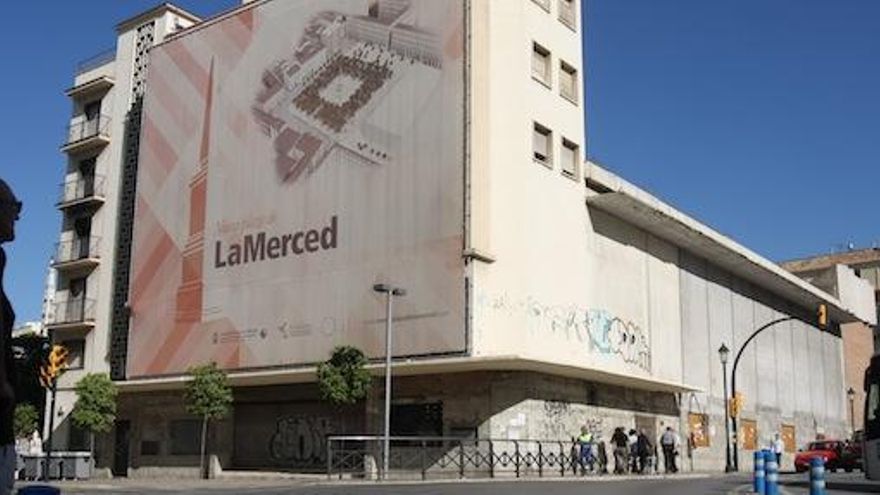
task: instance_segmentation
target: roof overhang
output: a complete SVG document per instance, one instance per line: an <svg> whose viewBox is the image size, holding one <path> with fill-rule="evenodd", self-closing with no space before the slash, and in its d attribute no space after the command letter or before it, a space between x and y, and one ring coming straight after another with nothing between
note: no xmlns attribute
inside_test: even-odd
<svg viewBox="0 0 880 495"><path fill-rule="evenodd" d="M393 367L393 376L412 376L483 371L529 371L648 391L674 393L693 392L701 390L682 383L576 366L559 364L512 355L501 356L471 357L466 356L395 360ZM228 377L230 384L236 387L307 383L316 381L316 366L279 368L248 371L230 371ZM117 382L122 393L132 393L175 390L182 389L189 380L187 375L137 379ZM374 375L384 375L384 363L370 363L366 368Z"/></svg>
<svg viewBox="0 0 880 495"><path fill-rule="evenodd" d="M830 318L841 323L862 321L836 297L817 288L772 262L634 186L592 163L588 163L588 183L593 182L593 188L600 191L586 199L588 205L608 213L695 254L710 260L718 266L813 313L820 304L826 304Z"/></svg>

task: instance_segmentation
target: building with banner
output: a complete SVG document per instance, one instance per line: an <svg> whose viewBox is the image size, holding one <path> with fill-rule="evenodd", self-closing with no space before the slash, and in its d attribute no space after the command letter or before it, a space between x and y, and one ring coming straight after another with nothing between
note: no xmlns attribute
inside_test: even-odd
<svg viewBox="0 0 880 495"><path fill-rule="evenodd" d="M607 440L615 426L643 428L654 436L670 424L694 441L689 468L714 470L725 465L722 374L716 350L724 343L735 351L757 327L785 314L801 317L761 336L745 353L737 375L745 401L740 423L743 460L778 431L800 444L820 434L839 436L847 430L839 324L877 318L871 307L824 292L584 158L585 141L581 10L577 0L340 0L332 2L260 0L205 20L166 4L120 24L116 51L80 69L69 94L76 104L70 135L63 148L70 158L61 206L66 212L57 261L59 309L50 328L56 342L83 341L84 366L61 377L55 446L68 449L79 436L66 419L73 404L72 386L85 372L108 371L122 391L115 430L99 441L98 464L121 476L197 472L200 421L184 412L181 392L188 368L213 361L228 371L235 398L231 416L217 424L210 439L219 469L325 469L327 435L380 432L385 304L373 285L386 282L408 289L395 303L393 433L399 435L568 440L585 424ZM340 409L319 400L314 369L339 345L358 346L369 358L378 383L364 403ZM825 331L810 324L819 305L826 304L833 324ZM847 278L855 294L871 289Z"/></svg>

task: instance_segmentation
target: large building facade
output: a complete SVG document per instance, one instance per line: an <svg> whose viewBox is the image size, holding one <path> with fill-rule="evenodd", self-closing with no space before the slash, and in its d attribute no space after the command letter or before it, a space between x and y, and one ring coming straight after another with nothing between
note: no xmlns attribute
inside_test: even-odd
<svg viewBox="0 0 880 495"><path fill-rule="evenodd" d="M181 391L188 367L213 361L228 370L235 392L233 412L210 433L219 468L320 469L326 465L325 434L380 432L382 424L379 381L364 403L340 410L319 400L314 369L338 344L356 345L377 363L384 357L384 303L372 284L393 283L409 291L395 303L394 433L508 439L568 439L585 424L607 440L615 426L643 428L655 434L671 425L690 441L686 469L721 469L725 461L723 382L717 350L723 343L736 352L756 328L777 318L796 317L764 333L744 353L735 376L746 403L739 422L742 459L780 432L792 448L818 435L843 436L847 430L840 324L877 319L859 284L838 296L822 291L585 159L582 22L577 0L478 0L291 2L277 0L251 3L204 22L167 4L121 25L116 58L77 77L72 97L91 87L93 99L82 97L85 128L103 129L89 117L92 99L113 101L110 130L92 132L95 169L106 177L101 197L78 200L77 209L103 232L99 249L59 267L59 301L94 313L57 313L52 338L64 342L81 335L85 343L83 370L63 376L57 447L72 448L78 437L64 419L75 401L69 389L84 371L108 371L122 389L117 426L99 442L98 462L116 474L197 473L199 421L185 413ZM66 219L60 245L82 248L80 213ZM812 325L818 305L827 305L833 323L825 330ZM69 180L84 182L82 159L71 159Z"/></svg>

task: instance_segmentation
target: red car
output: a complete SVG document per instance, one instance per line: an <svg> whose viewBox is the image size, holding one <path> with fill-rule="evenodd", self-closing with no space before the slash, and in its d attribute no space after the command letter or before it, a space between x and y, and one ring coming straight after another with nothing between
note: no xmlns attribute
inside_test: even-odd
<svg viewBox="0 0 880 495"><path fill-rule="evenodd" d="M806 449L800 450L795 457L794 465L797 472L804 472L809 470L811 459L815 457L820 457L824 459L826 470L835 471L842 466L842 458L844 447L844 442L837 440L823 440L812 442L808 444Z"/></svg>

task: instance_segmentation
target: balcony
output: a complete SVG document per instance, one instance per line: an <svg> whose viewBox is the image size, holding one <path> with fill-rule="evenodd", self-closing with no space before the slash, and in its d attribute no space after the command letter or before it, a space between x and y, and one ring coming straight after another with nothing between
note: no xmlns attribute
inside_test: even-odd
<svg viewBox="0 0 880 495"><path fill-rule="evenodd" d="M61 185L57 207L63 209L84 206L96 207L101 205L105 202L104 183L104 176L87 176L67 181Z"/></svg>
<svg viewBox="0 0 880 495"><path fill-rule="evenodd" d="M97 96L105 93L111 89L115 83L114 78L104 75L102 75L67 89L64 93L69 97L75 99L83 100Z"/></svg>
<svg viewBox="0 0 880 495"><path fill-rule="evenodd" d="M100 115L92 118L78 117L72 122L68 128L66 141L61 147L61 151L71 154L81 154L99 149L107 145L109 141L110 117L105 115Z"/></svg>
<svg viewBox="0 0 880 495"><path fill-rule="evenodd" d="M76 297L55 303L55 312L54 317L48 322L48 329L54 332L62 331L79 332L86 332L95 327L95 300L80 297Z"/></svg>
<svg viewBox="0 0 880 495"><path fill-rule="evenodd" d="M56 249L55 260L52 266L57 270L69 276L74 276L84 274L89 272L99 265L100 261L99 249L100 245L100 238L96 237L76 237L69 240L58 242Z"/></svg>

